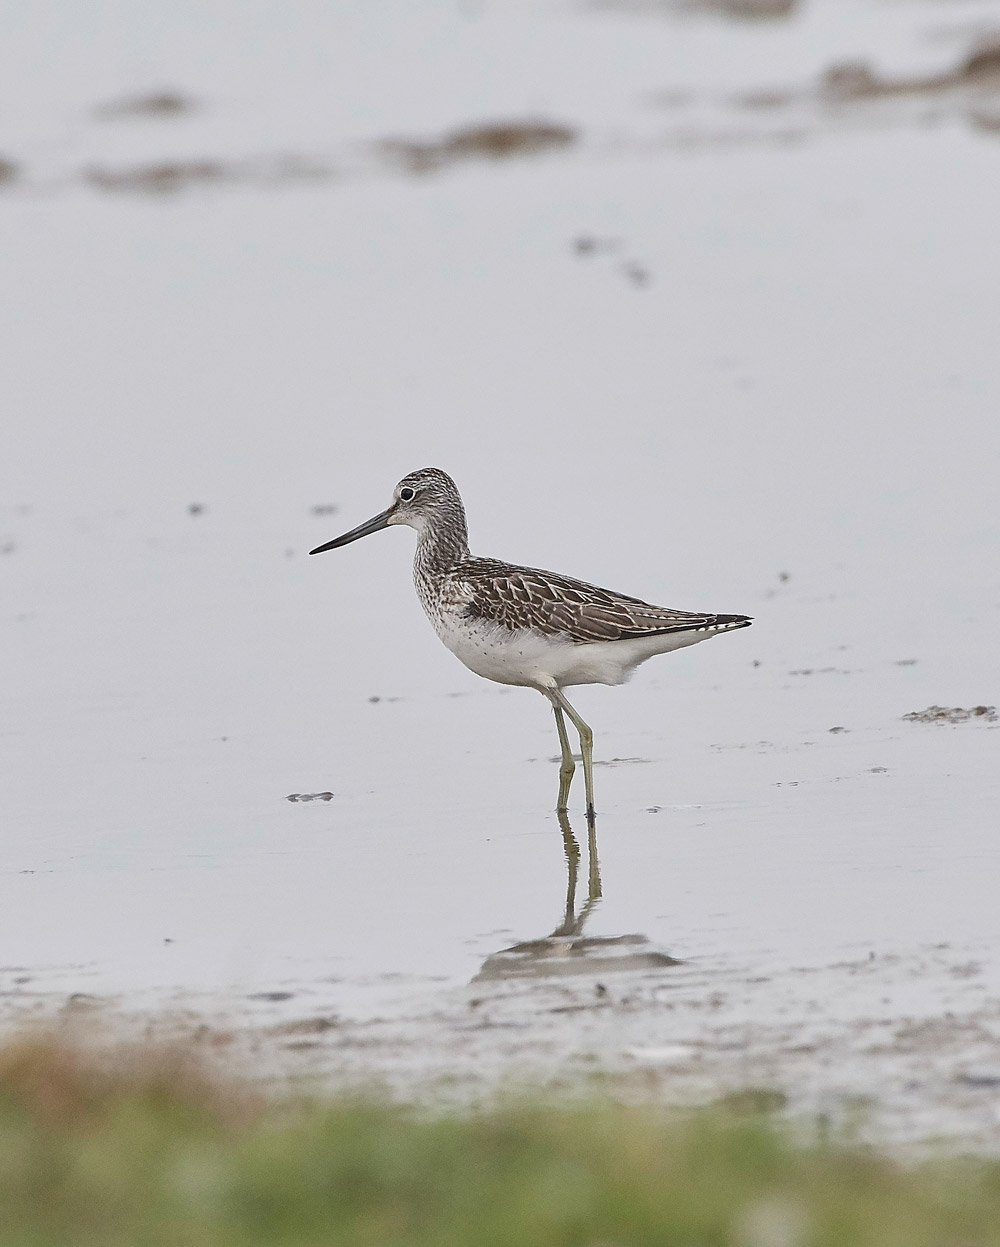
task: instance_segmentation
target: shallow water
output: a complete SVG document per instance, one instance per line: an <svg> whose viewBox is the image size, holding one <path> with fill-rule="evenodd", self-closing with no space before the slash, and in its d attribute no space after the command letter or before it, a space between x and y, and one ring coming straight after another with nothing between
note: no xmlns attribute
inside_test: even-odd
<svg viewBox="0 0 1000 1247"><path fill-rule="evenodd" d="M831 112L809 96L825 66L854 54L898 75L953 67L1000 4L812 4L785 21L742 23L679 8L405 5L410 34L393 44L361 5L239 17L245 41L229 38L229 5L163 18L155 47L137 26L88 23L86 5L51 7L79 25L71 68L25 77L43 18L25 8L9 64L0 151L20 169L0 190L4 414L0 427L1 992L14 1018L85 993L125 1011L178 1007L251 1031L337 1019L294 1058L324 1072L436 1084L443 1071L476 1096L515 1070L678 1068L697 1051L696 1070L656 1095L765 1079L808 1104L882 1096L886 1134L996 1139L998 1092L960 1079L1000 1060L996 825L999 725L904 723L912 710L1000 703L996 188L999 140L970 122L965 95ZM557 739L543 699L478 681L438 645L408 584L412 534L395 530L312 560L304 552L383 508L400 475L431 462L453 472L467 500L474 551L573 573L675 607L752 613L755 627L647 664L624 689L578 689L575 702L596 731L601 897L586 915L586 937L643 936L643 945L593 944L601 975L472 982L510 946L546 937L563 923L568 869L555 804ZM578 141L560 151L412 176L379 156L376 141L534 115L577 127ZM279 153L321 164L316 178L210 180L175 194L111 194L86 181L85 170L201 158L241 163ZM155 86L175 86L199 105L175 119L100 120L93 108ZM794 143L757 110L721 104L738 90L793 85ZM584 853L577 902L587 897L585 824L570 811ZM621 966L629 951L682 962ZM539 944L564 970L573 953ZM683 116L661 98L684 88Z"/></svg>

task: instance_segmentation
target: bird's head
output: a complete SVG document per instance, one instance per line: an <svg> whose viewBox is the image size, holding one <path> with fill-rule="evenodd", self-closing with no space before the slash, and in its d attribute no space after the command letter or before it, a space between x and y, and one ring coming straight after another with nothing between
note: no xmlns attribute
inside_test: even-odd
<svg viewBox="0 0 1000 1247"><path fill-rule="evenodd" d="M310 551L313 554L340 547L391 525L406 525L422 533L430 524L446 522L451 516L460 521L464 532L464 509L455 483L447 473L437 468L422 468L403 477L395 487L390 505L386 510L346 533Z"/></svg>

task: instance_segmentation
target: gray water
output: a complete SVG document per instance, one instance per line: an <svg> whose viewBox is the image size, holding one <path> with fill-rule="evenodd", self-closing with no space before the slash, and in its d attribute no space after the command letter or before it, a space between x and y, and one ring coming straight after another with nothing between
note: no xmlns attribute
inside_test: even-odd
<svg viewBox="0 0 1000 1247"><path fill-rule="evenodd" d="M50 1014L81 993L125 1013L181 1008L268 1036L325 1017L330 1029L276 1061L430 1086L445 1073L476 1096L518 1071L687 1069L656 1094L703 1094L761 1078L812 1104L859 1094L885 1097L885 1130L906 1137L942 1132L996 1141L998 1092L967 1080L1000 1063L996 824L999 727L987 714L956 726L903 721L913 710L1000 704L996 289L1000 139L987 123L1000 96L993 79L919 87L953 70L1000 14L999 4L811 3L784 20L740 22L683 5L400 4L388 18L361 4L260 8L214 3L147 14L86 4L14 7L1 46L0 155L17 167L0 188L3 419L0 423L0 990L8 1019ZM575 701L596 732L601 890L584 919L592 956L636 952L665 958L582 975L469 983L503 950L563 925L568 869L554 805L558 743L543 699L478 681L438 645L408 583L413 534L394 530L311 560L306 551L382 509L401 474L430 463L451 471L465 495L474 552L561 570L668 606L753 614L754 628L648 663L624 689L578 689ZM576 139L530 156L451 159L417 174L384 139L446 144L456 129L510 119L569 126ZM845 103L823 93L823 70L858 57L917 87ZM586 824L570 811L583 852L576 904L586 901ZM143 112L141 99L170 88L177 107Z"/></svg>

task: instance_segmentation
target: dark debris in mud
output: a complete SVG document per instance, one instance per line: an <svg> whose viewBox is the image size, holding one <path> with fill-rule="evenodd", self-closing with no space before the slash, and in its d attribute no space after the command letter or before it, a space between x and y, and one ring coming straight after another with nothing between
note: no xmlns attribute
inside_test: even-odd
<svg viewBox="0 0 1000 1247"><path fill-rule="evenodd" d="M973 128L988 133L1000 133L1000 103L991 108L983 107L975 107L970 109L968 113L968 119Z"/></svg>
<svg viewBox="0 0 1000 1247"><path fill-rule="evenodd" d="M978 721L992 723L997 721L998 717L995 706L980 705L966 709L958 707L945 707L937 705L932 705L922 711L915 711L902 715L903 720L910 722L942 724L957 724L973 721Z"/></svg>
<svg viewBox="0 0 1000 1247"><path fill-rule="evenodd" d="M164 89L125 97L96 106L93 114L100 120L112 121L132 118L149 119L170 119L196 111L198 106L195 100L176 90Z"/></svg>
<svg viewBox="0 0 1000 1247"><path fill-rule="evenodd" d="M865 61L847 61L835 64L826 71L821 81L821 93L829 99L838 100L872 99L878 97L933 93L965 86L983 86L1000 89L1000 37L993 36L977 42L963 60L953 69L939 73L896 78L883 77Z"/></svg>
<svg viewBox="0 0 1000 1247"><path fill-rule="evenodd" d="M1000 1087L1000 1066L991 1068L975 1068L959 1072L956 1076L956 1081L966 1086L979 1089L992 1089Z"/></svg>
<svg viewBox="0 0 1000 1247"><path fill-rule="evenodd" d="M326 161L294 156L279 156L234 161L206 158L183 160L168 160L116 167L95 165L82 170L83 181L101 192L132 193L156 195L171 194L197 187L232 185L255 185L261 187L274 187L296 183L328 180L336 175L336 170Z"/></svg>
<svg viewBox="0 0 1000 1247"><path fill-rule="evenodd" d="M710 4L706 2L703 7L711 7L727 16L748 19L786 17L791 16L799 8L799 0L716 0Z"/></svg>
<svg viewBox="0 0 1000 1247"><path fill-rule="evenodd" d="M572 247L575 254L580 257L588 257L602 253L610 253L618 250L621 245L620 240L610 237L602 237L590 235L580 235L573 239Z"/></svg>
<svg viewBox="0 0 1000 1247"><path fill-rule="evenodd" d="M149 194L171 193L197 184L218 183L230 177L230 168L224 162L212 159L195 160L154 162L113 169L105 166L94 166L84 170L84 180L96 189L113 192L135 192Z"/></svg>
<svg viewBox="0 0 1000 1247"><path fill-rule="evenodd" d="M1000 134L1000 35L994 34L977 41L962 60L951 69L936 73L894 77L884 76L864 60L845 61L833 65L822 75L817 92L819 101L831 108L861 108L888 100L919 101L938 99L945 108L958 102L968 123L978 131Z"/></svg>
<svg viewBox="0 0 1000 1247"><path fill-rule="evenodd" d="M628 262L622 265L622 271L625 277L634 285L638 287L645 287L649 282L651 278L651 274L647 268L638 262Z"/></svg>
<svg viewBox="0 0 1000 1247"><path fill-rule="evenodd" d="M298 1035L312 1035L321 1034L336 1028L341 1024L339 1018L335 1016L316 1016L307 1018L302 1018L279 1024L270 1028L270 1034L287 1036Z"/></svg>
<svg viewBox="0 0 1000 1247"><path fill-rule="evenodd" d="M573 239L572 246L574 254L578 257L587 259L599 255L609 255L619 251L622 245L620 239L587 235L580 235ZM653 278L648 266L635 259L625 259L618 266L620 272L631 284L639 288L645 288Z"/></svg>
<svg viewBox="0 0 1000 1247"><path fill-rule="evenodd" d="M475 159L499 160L532 155L570 145L579 137L575 128L561 123L538 121L500 121L468 126L451 131L439 139L387 139L378 145L382 156L412 174L434 171L453 163Z"/></svg>
<svg viewBox="0 0 1000 1247"><path fill-rule="evenodd" d="M17 178L19 174L19 167L15 162L0 155L0 187L14 182Z"/></svg>
<svg viewBox="0 0 1000 1247"><path fill-rule="evenodd" d="M316 793L295 793L287 795L285 799L289 802L293 803L319 801L328 802L335 796L330 790Z"/></svg>
<svg viewBox="0 0 1000 1247"><path fill-rule="evenodd" d="M595 0L591 7L608 10L668 15L680 13L699 13L716 14L731 18L749 20L783 18L791 17L799 7L800 0Z"/></svg>
<svg viewBox="0 0 1000 1247"><path fill-rule="evenodd" d="M936 72L895 75L885 74L865 58L847 59L832 64L809 86L763 85L731 95L728 102L743 113L752 113L769 124L756 136L743 132L743 142L751 138L773 140L781 133L768 118L796 115L800 126L799 137L805 137L821 117L842 123L854 116L866 118L868 109L895 102L924 122L951 110L960 112L968 123L982 132L1000 133L1000 31L979 38L951 67Z"/></svg>

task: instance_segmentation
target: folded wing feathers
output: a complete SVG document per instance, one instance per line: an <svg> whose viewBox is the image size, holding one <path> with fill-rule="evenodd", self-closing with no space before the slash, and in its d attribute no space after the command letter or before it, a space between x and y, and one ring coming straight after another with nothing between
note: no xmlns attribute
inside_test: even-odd
<svg viewBox="0 0 1000 1247"><path fill-rule="evenodd" d="M656 606L573 579L528 568L517 568L490 560L475 559L454 570L455 586L466 600L468 615L514 629L529 626L548 635L565 635L580 643L618 640L671 632L743 626L744 617L680 611Z"/></svg>

